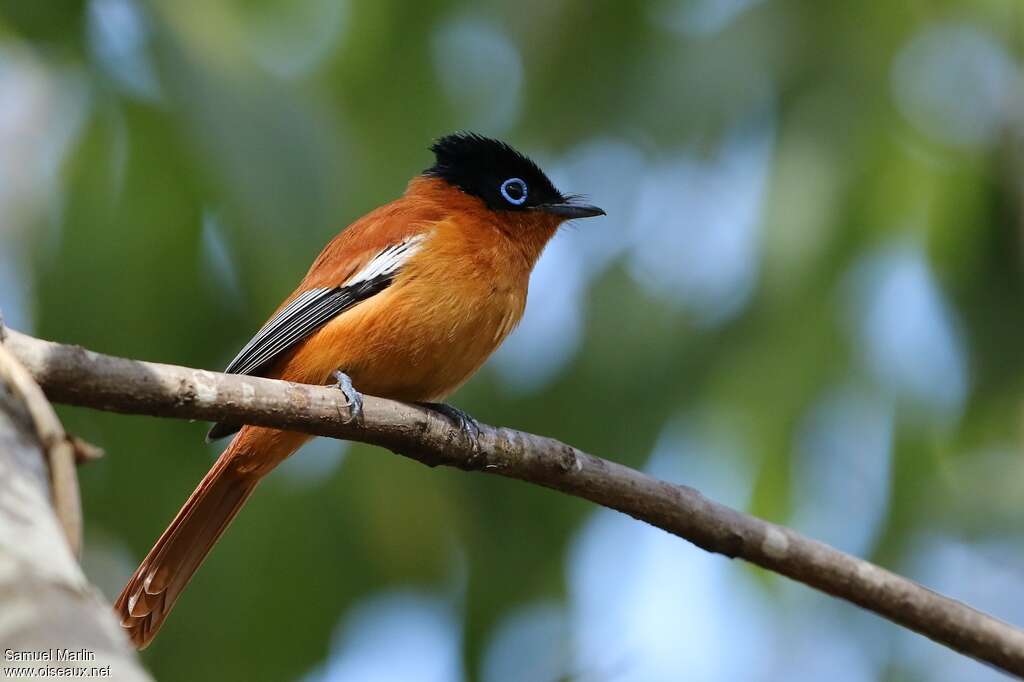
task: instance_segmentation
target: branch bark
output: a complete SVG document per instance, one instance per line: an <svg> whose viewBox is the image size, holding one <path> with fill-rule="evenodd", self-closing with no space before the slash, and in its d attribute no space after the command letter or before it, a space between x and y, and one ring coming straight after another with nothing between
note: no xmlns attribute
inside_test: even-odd
<svg viewBox="0 0 1024 682"><path fill-rule="evenodd" d="M28 675L31 668L37 675L78 679L94 676L137 682L151 679L139 665L135 655L109 607L81 572L72 547L80 535L77 491L71 444L47 401L17 360L0 344L0 605L0 667L7 676Z"/></svg>
<svg viewBox="0 0 1024 682"><path fill-rule="evenodd" d="M41 340L11 331L5 344L21 359L51 400L123 413L255 424L374 444L431 466L443 465L504 476L537 484L611 508L670 532L706 550L747 561L863 607L961 653L1019 676L1024 676L1024 631L882 568L804 536L794 530L753 517L713 501L690 487L670 484L630 468L591 455L556 440L514 430L481 425L478 441L473 442L442 416L415 406L365 395L363 420L349 423L343 396L336 389L124 359Z"/></svg>

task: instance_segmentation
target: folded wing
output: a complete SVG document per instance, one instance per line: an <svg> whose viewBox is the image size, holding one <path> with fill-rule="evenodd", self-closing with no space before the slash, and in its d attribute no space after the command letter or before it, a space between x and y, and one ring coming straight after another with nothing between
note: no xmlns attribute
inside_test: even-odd
<svg viewBox="0 0 1024 682"><path fill-rule="evenodd" d="M260 376L284 353L308 337L332 319L361 302L379 293L391 285L401 268L419 249L423 240L423 235L416 235L386 247L375 255L341 286L312 288L299 293L273 316L242 349L226 368L226 373ZM206 438L210 441L235 433L241 427L235 424L220 423L213 425Z"/></svg>

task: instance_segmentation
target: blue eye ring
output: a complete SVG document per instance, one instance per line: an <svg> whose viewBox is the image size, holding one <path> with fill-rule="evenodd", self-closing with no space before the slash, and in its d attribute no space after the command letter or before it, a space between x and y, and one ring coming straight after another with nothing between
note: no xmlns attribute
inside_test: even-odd
<svg viewBox="0 0 1024 682"><path fill-rule="evenodd" d="M505 180L500 187L500 192L506 201L517 206L524 204L528 196L528 191L526 182L519 177L514 177ZM509 191L509 187L518 188L522 195L517 198L513 198Z"/></svg>

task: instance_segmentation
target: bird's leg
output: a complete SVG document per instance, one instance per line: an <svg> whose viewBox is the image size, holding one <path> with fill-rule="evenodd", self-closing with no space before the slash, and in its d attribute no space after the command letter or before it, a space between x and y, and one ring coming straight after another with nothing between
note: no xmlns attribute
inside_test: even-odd
<svg viewBox="0 0 1024 682"><path fill-rule="evenodd" d="M477 420L462 410L446 403L423 402L419 402L416 404L438 413L454 423L459 430L467 437L475 453L480 449L479 441L481 434L481 430Z"/></svg>
<svg viewBox="0 0 1024 682"><path fill-rule="evenodd" d="M347 401L347 408L349 413L347 423L362 419L363 405L362 396L354 387L351 378L346 374L340 370L336 370L333 375L337 381L337 388L341 390Z"/></svg>

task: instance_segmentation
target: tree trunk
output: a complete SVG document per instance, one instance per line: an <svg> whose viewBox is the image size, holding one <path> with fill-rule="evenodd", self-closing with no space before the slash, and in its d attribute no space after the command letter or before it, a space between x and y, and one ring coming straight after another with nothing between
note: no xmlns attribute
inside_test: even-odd
<svg viewBox="0 0 1024 682"><path fill-rule="evenodd" d="M17 675L16 668L78 668L75 672L49 673L66 680L101 677L132 682L152 679L139 664L111 610L84 575L70 547L64 528L54 511L50 472L33 416L17 388L0 375L0 667L3 678Z"/></svg>

